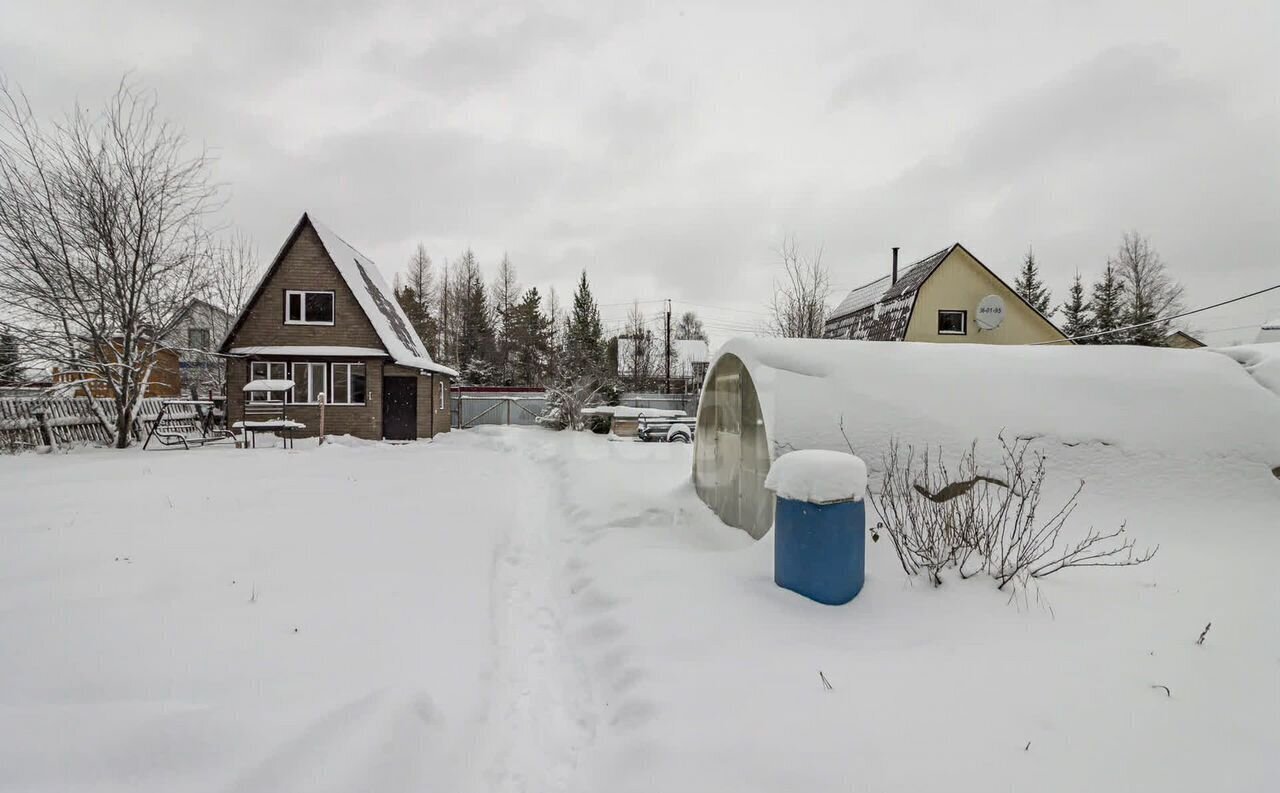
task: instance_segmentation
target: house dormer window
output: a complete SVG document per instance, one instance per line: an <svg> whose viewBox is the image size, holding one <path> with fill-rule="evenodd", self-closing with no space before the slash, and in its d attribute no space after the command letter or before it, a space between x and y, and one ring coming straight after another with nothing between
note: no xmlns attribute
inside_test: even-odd
<svg viewBox="0 0 1280 793"><path fill-rule="evenodd" d="M334 325L334 291L305 291L285 290L285 324Z"/></svg>

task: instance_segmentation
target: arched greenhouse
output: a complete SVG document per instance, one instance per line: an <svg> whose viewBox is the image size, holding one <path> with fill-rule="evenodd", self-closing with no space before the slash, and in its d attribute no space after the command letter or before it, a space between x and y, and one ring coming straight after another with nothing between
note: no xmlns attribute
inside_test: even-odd
<svg viewBox="0 0 1280 793"><path fill-rule="evenodd" d="M869 464L874 491L881 461L891 441L958 454L976 442L989 463L998 450L998 436L1031 439L1052 461L1054 475L1071 480L1105 478L1109 466L1149 468L1153 477L1171 465L1219 464L1225 458L1266 474L1280 465L1280 399L1262 387L1236 362L1209 349L1193 351L1116 346L1008 346L743 338L731 340L718 351L708 371L698 413L692 476L698 494L724 522L762 538L772 526L773 498L763 485L772 461L790 449L815 448L856 452Z"/></svg>

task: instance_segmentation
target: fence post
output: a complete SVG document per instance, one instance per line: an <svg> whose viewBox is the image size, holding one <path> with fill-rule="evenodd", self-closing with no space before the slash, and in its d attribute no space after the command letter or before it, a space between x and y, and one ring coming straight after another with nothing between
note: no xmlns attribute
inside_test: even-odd
<svg viewBox="0 0 1280 793"><path fill-rule="evenodd" d="M51 426L48 420L48 414L46 409L40 409L35 412L35 416L39 425L43 440L45 441L45 445L49 446L51 450L57 450L57 443Z"/></svg>
<svg viewBox="0 0 1280 793"><path fill-rule="evenodd" d="M326 396L322 391L317 397L319 404L319 445L323 445L325 440L325 410Z"/></svg>

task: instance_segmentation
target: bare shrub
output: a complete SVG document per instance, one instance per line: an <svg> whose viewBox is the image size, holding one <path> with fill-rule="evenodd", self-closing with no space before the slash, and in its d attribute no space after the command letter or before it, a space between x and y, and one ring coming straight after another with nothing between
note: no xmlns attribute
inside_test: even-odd
<svg viewBox="0 0 1280 793"><path fill-rule="evenodd" d="M869 492L868 497L892 543L903 570L911 577L925 572L934 586L941 585L944 571L952 570L963 579L985 572L1002 591L1011 584L1022 586L1070 567L1116 567L1142 564L1154 556L1159 546L1138 552L1123 523L1111 532L1090 528L1075 542L1063 536L1085 484L1083 479L1061 506L1046 516L1040 502L1047 472L1045 455L1031 448L1029 439L1010 441L999 435L1003 464L994 476L978 466L976 441L952 467L947 464L941 449L919 451L894 439L884 457L880 493Z"/></svg>

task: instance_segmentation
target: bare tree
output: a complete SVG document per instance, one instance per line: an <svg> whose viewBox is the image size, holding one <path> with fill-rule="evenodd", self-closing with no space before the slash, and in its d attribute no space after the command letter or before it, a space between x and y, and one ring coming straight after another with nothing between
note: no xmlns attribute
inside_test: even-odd
<svg viewBox="0 0 1280 793"><path fill-rule="evenodd" d="M801 254L794 236L787 236L778 252L782 261L783 273L774 283L774 294L771 306L771 330L774 335L789 338L820 338L823 334L827 313L827 301L831 292L829 273L822 263L822 247L809 256Z"/></svg>
<svg viewBox="0 0 1280 793"><path fill-rule="evenodd" d="M640 309L637 301L630 310L623 331L618 338L619 375L628 388L633 391L643 391L659 371L660 343L655 337Z"/></svg>
<svg viewBox="0 0 1280 793"><path fill-rule="evenodd" d="M1123 294L1124 306L1122 320L1124 325L1150 324L1122 333L1124 342L1148 346L1161 346L1170 331L1169 323L1152 321L1179 313L1182 307L1183 287L1168 274L1164 262L1145 236L1135 231L1125 233L1115 255L1108 262L1115 270L1119 281L1124 287Z"/></svg>
<svg viewBox="0 0 1280 793"><path fill-rule="evenodd" d="M130 431L156 364L156 346L181 317L193 297L201 295L209 257L209 243L204 222L216 197L206 152L193 149L182 132L158 116L154 97L123 81L100 113L92 114L77 106L60 124L41 126L24 94L0 82L0 305L7 327L25 354L53 365L67 384L88 396L106 394L114 405L114 414L91 402L119 448L130 444Z"/></svg>
<svg viewBox="0 0 1280 793"><path fill-rule="evenodd" d="M676 340L697 340L708 341L702 320L692 311L684 311L677 321L673 333Z"/></svg>
<svg viewBox="0 0 1280 793"><path fill-rule="evenodd" d="M252 239L237 230L227 237L212 244L210 251L210 266L203 284L203 299L226 312L230 318L228 326L245 307L262 274L262 268L257 249ZM220 336L225 335L231 328L225 327L220 329ZM219 329L215 329L215 336L219 336Z"/></svg>

